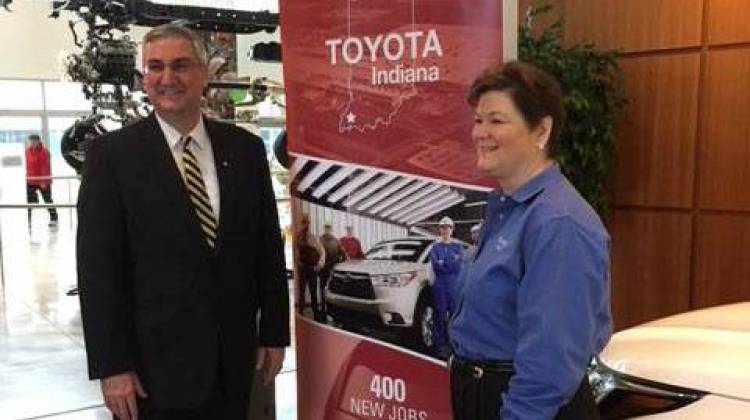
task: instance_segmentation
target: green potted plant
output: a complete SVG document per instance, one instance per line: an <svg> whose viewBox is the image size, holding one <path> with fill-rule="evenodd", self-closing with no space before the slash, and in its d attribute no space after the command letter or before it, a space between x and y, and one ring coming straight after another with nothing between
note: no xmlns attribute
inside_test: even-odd
<svg viewBox="0 0 750 420"><path fill-rule="evenodd" d="M550 11L552 6L546 5L539 7L530 7L526 14L525 22L520 26L518 45L520 60L536 65L556 77L561 84L564 94L564 102L567 118L560 139L560 150L557 160L565 174L600 215L607 214L615 157L616 124L626 102L624 94L622 74L618 62L619 54L615 51L597 51L592 44L580 43L570 46L564 46L563 20L559 20L544 28L534 28L535 18Z"/></svg>

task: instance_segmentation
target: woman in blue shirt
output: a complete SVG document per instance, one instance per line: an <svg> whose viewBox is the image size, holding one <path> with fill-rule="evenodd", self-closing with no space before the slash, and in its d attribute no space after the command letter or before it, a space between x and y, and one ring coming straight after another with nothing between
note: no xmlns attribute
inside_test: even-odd
<svg viewBox="0 0 750 420"><path fill-rule="evenodd" d="M585 372L591 358L603 349L611 334L609 267L609 237L600 219L559 170L554 161L564 114L561 89L552 77L530 65L514 62L490 67L474 81L467 100L476 113L472 135L476 147L478 167L497 180L499 188L490 194L475 253L467 262L460 276L456 310L450 324L450 341L454 352L450 359L452 401L455 419L582 419L599 418Z"/></svg>

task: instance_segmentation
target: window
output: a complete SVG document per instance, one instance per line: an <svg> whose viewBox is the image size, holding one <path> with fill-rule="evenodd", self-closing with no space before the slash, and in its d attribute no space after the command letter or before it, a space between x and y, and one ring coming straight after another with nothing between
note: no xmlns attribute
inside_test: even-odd
<svg viewBox="0 0 750 420"><path fill-rule="evenodd" d="M365 256L366 259L386 260L390 259L390 251L387 245L381 245L373 247L369 250Z"/></svg>
<svg viewBox="0 0 750 420"><path fill-rule="evenodd" d="M90 101L86 99L82 91L82 87L80 83L66 82L55 82L45 81L44 86L45 109L55 111L65 111L69 110L80 111L88 111L92 108Z"/></svg>
<svg viewBox="0 0 750 420"><path fill-rule="evenodd" d="M277 138L282 131L282 128L278 128L262 127L260 130L260 136L263 140L266 151L269 158L273 154L273 150L274 144Z"/></svg>
<svg viewBox="0 0 750 420"><path fill-rule="evenodd" d="M25 143L29 135L33 133L41 134L42 124L42 117L24 116L16 117L0 116L0 143Z"/></svg>
<svg viewBox="0 0 750 420"><path fill-rule="evenodd" d="M10 80L0 80L0 92L3 92L0 96L0 110L43 110L42 84L38 81Z"/></svg>
<svg viewBox="0 0 750 420"><path fill-rule="evenodd" d="M394 260L416 262L430 243L429 242L415 241L405 241L402 243L396 243L393 245L394 251Z"/></svg>
<svg viewBox="0 0 750 420"><path fill-rule="evenodd" d="M31 133L39 134L50 152L52 175L72 175L75 171L66 164L61 154L61 136L79 118L91 113L91 103L84 97L81 83L35 80L0 80L0 117L0 144L20 144L22 148ZM6 154L18 148L15 146L3 149Z"/></svg>
<svg viewBox="0 0 750 420"><path fill-rule="evenodd" d="M64 132L73 125L77 118L71 117L50 117L48 120L48 133L49 149L51 160L51 172L56 175L71 175L75 174L75 170L65 162L61 152L61 139Z"/></svg>

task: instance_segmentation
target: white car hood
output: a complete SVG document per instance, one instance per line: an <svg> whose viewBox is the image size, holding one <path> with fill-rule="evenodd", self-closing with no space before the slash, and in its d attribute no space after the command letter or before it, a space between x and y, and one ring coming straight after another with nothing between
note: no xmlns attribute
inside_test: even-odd
<svg viewBox="0 0 750 420"><path fill-rule="evenodd" d="M744 302L685 313L655 321L617 333L599 357L605 365L617 371L641 378L736 398L750 399L750 302Z"/></svg>
<svg viewBox="0 0 750 420"><path fill-rule="evenodd" d="M335 271L341 271L367 273L371 275L384 274L396 274L411 271L422 270L426 268L425 264L401 261L383 260L352 260L337 264L334 268Z"/></svg>

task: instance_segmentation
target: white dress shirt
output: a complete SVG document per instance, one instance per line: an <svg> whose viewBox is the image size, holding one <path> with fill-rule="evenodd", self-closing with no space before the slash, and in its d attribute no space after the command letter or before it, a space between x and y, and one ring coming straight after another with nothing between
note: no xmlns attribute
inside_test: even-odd
<svg viewBox="0 0 750 420"><path fill-rule="evenodd" d="M220 208L220 195L217 172L211 142L205 127L202 115L198 122L188 135L193 139L189 146L196 158L198 162L212 209L217 221L219 220ZM158 122L165 137L174 159L177 166L184 179L184 171L182 163L182 153L183 145L182 136L178 130L161 118L155 113Z"/></svg>

